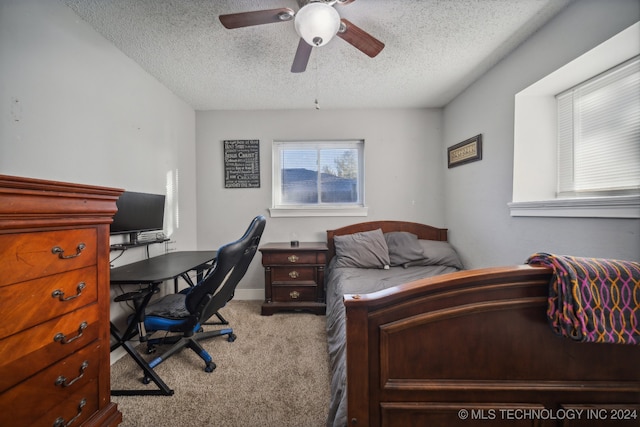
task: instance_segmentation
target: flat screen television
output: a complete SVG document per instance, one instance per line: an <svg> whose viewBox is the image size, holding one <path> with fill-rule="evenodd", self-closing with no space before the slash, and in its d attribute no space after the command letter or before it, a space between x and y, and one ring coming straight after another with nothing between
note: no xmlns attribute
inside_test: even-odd
<svg viewBox="0 0 640 427"><path fill-rule="evenodd" d="M110 227L110 234L114 235L119 234L128 234L130 243L137 243L139 234L143 232L163 230L163 225L165 202L165 195L154 194L125 191L119 198L116 203L118 210L114 216L113 221Z"/></svg>

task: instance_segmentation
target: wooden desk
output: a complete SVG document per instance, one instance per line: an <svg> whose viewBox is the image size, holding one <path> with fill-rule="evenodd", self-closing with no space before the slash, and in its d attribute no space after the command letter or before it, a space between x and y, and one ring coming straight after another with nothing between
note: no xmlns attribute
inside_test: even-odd
<svg viewBox="0 0 640 427"><path fill-rule="evenodd" d="M168 280L175 280L181 277L192 287L194 284L187 274L191 271L204 271L216 257L218 251L181 251L179 252L172 252L111 269L110 276L110 282L112 285L117 284L146 284L161 283Z"/></svg>

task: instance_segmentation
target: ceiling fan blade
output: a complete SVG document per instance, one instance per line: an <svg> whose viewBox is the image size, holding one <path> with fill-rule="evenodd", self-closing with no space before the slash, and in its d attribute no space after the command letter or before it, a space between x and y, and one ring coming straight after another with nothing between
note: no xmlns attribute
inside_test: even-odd
<svg viewBox="0 0 640 427"><path fill-rule="evenodd" d="M347 5L355 1L356 0L337 0L336 4L339 5Z"/></svg>
<svg viewBox="0 0 640 427"><path fill-rule="evenodd" d="M350 22L346 19L341 19L342 24L340 29L336 35L341 38L372 58L379 54L386 45L371 35ZM344 24L344 32L342 27Z"/></svg>
<svg viewBox="0 0 640 427"><path fill-rule="evenodd" d="M232 14L220 15L219 18L224 27L228 29L232 29L250 26L288 21L292 19L295 13L291 8L279 8L278 9L274 9L255 11L236 13Z"/></svg>
<svg viewBox="0 0 640 427"><path fill-rule="evenodd" d="M291 69L291 73L300 73L305 71L310 57L311 52L313 47L305 42L301 37L298 46Z"/></svg>

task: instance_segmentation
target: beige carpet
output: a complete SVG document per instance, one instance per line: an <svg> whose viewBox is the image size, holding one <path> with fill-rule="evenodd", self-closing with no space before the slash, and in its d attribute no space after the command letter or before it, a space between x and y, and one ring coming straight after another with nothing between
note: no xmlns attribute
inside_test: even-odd
<svg viewBox="0 0 640 427"><path fill-rule="evenodd" d="M260 316L260 301L232 301L219 312L228 320L238 339L229 343L224 336L205 341L204 346L211 354L218 367L211 373L204 372L204 362L187 348L161 364L156 370L161 377L176 393L172 396L112 396L123 415L123 427L214 427L251 427L255 426L310 427L325 425L329 399L329 373L325 327L325 317L306 313L281 313L270 316ZM145 385L141 383L142 372L127 354L112 366L111 379L113 389L133 388L140 389L156 389L155 384Z"/></svg>

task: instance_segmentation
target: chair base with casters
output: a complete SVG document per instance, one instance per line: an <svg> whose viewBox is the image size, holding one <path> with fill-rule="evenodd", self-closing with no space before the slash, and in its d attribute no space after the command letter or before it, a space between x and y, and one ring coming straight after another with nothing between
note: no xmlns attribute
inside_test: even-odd
<svg viewBox="0 0 640 427"><path fill-rule="evenodd" d="M205 363L204 371L209 373L216 369L216 365L210 355L198 341L227 335L227 342L234 342L237 337L234 333L232 328L226 328L204 332L201 324L197 323L190 332L182 333L178 335L169 335L158 338L153 338L154 333L165 331L169 332L173 331L180 332L189 321L189 318L170 319L170 317L182 309L184 305L184 298L189 289L184 290L180 293L168 295L162 298L158 302L149 304L149 300L154 291L147 289L123 294L117 297L118 301L132 300L137 313L146 313L138 319L131 319L129 323L138 323L137 331L140 342L146 342L146 354L152 354L157 351L157 347L169 345L169 349L163 352L161 356L155 358L148 362L148 366L152 369L186 347L194 351ZM218 318L218 322L207 322L203 325L229 325L228 321L218 313L213 314ZM145 384L149 384L152 379L146 372L141 380ZM146 306L145 311L141 310L142 305Z"/></svg>
<svg viewBox="0 0 640 427"><path fill-rule="evenodd" d="M155 358L149 362L149 367L154 368L162 362L186 347L192 349L205 363L204 372L211 372L217 367L208 352L203 348L199 342L203 340L223 336L227 336L227 342L234 342L237 337L234 333L232 328L227 328L204 332L200 325L196 325L196 331L194 331L192 336L178 335L168 336L160 338L151 338L147 339L147 354L152 354L156 352L158 346L171 345L171 347L160 356ZM220 322L205 323L208 325L229 324L225 320L224 323ZM142 380L146 385L152 380L147 376Z"/></svg>

